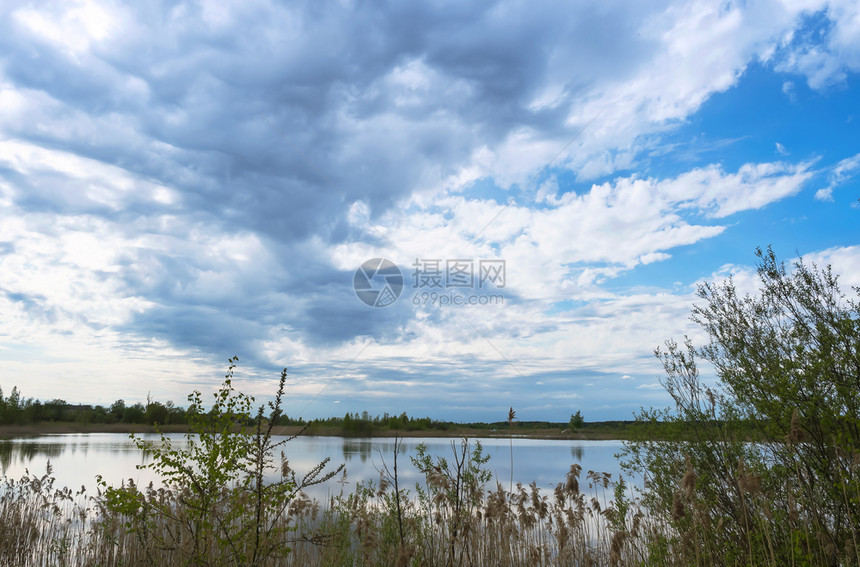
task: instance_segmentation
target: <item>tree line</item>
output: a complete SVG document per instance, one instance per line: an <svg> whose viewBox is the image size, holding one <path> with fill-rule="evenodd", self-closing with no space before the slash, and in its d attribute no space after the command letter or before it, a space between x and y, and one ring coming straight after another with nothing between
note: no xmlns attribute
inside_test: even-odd
<svg viewBox="0 0 860 567"><path fill-rule="evenodd" d="M108 406L84 404L73 404L61 399L42 401L32 398L24 398L17 387L13 387L10 394L4 398L3 390L0 386L0 425L28 425L57 422L88 424L107 424L188 425L188 410L170 401L163 403L149 399L144 403L127 404L125 400L119 399ZM321 428L332 429L344 436L360 436L387 431L450 431L462 428L492 431L503 431L511 427L506 421L461 423L434 419L427 417L412 417L403 412L398 415L391 415L386 412L381 415L371 415L368 411L347 413L342 417L331 417L306 421L301 418L291 418L285 415L279 416L277 426L308 426L312 432ZM585 427L581 413L577 411L568 423L539 421L521 421L516 424L521 429L543 429L576 430Z"/></svg>
<svg viewBox="0 0 860 567"><path fill-rule="evenodd" d="M117 400L109 406L69 403L61 399L53 399L45 402L32 398L24 398L17 387L13 387L9 395L5 396L0 386L0 425L30 425L38 423L63 422L89 424L109 424L116 423L139 424L187 424L186 409L177 406L171 401L163 403L147 399L147 404L137 403L129 405L122 399Z"/></svg>

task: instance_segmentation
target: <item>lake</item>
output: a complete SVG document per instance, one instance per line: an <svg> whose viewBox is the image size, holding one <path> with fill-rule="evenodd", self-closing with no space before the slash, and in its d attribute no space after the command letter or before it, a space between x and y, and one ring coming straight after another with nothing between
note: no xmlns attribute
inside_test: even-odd
<svg viewBox="0 0 860 567"><path fill-rule="evenodd" d="M133 478L140 486L159 479L151 470L137 470L136 466L148 463L149 459L126 434L104 433L57 434L0 440L0 474L14 478L20 477L26 469L35 474L43 474L50 459L57 486L67 486L76 490L85 485L89 493L94 491L96 474L101 474L109 484L118 485L125 479ZM303 436L290 441L283 447L291 466L300 477L325 458L330 458L332 469L344 463L347 473L347 484L340 483L335 479L310 491L310 495L319 499L325 499L340 492L351 493L357 481L378 480L383 460L391 467L394 447L394 438L354 438ZM615 480L622 471L615 455L622 450L622 441L549 440L513 438L513 482L527 484L535 481L542 490L550 492L564 477L573 462L583 467L582 480L587 470L611 473ZM415 483L424 480L408 459L416 454L416 445L424 442L430 455L445 457L453 463L451 442L460 443L457 439L433 438L405 438L402 443L398 464L401 487L414 489ZM511 441L506 438L484 438L479 440L490 459L486 466L506 489L511 481ZM167 434L172 443L184 444L184 434ZM157 440L156 434L141 434L142 439ZM496 488L494 479L487 488Z"/></svg>

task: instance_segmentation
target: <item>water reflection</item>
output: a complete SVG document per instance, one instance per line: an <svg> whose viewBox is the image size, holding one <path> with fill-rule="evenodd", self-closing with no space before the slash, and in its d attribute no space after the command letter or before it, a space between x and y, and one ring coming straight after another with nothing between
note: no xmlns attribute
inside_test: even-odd
<svg viewBox="0 0 860 567"><path fill-rule="evenodd" d="M349 463L355 455L358 455L360 459L364 464L371 455L372 445L369 439L359 439L345 438L343 441L342 452L345 463Z"/></svg>
<svg viewBox="0 0 860 567"><path fill-rule="evenodd" d="M142 452L127 435L101 433L52 435L0 441L0 473L13 478L20 477L27 467L31 473L43 474L48 460L52 463L57 486L86 486L94 489L96 475L101 474L109 484L118 485L124 480L131 478L140 485L160 481L149 469L139 470L136 466L149 463L150 457ZM392 467L394 444L393 438L299 437L282 446L292 468L301 474L310 470L326 458L330 458L332 469L344 462L346 466L348 485L334 481L315 488L310 495L323 499L341 492L351 492L358 481L378 481L383 461ZM535 481L542 490L550 490L563 479L572 463L579 463L585 471L592 470L611 473L615 479L621 471L614 454L621 450L621 441L569 441L514 438L513 443L513 481L525 484ZM452 463L452 442L458 447L460 441L442 438L405 438L401 446L401 456L398 463L401 485L414 491L415 484L424 480L409 460L416 455L417 444L424 443L430 456L443 456ZM491 457L486 467L495 475L489 486L494 488L496 480L507 486L511 478L511 445L509 439L490 438L480 440L485 454ZM182 434L167 434L171 442L181 446L186 442ZM153 434L140 437L158 442L159 436Z"/></svg>
<svg viewBox="0 0 860 567"><path fill-rule="evenodd" d="M64 452L68 445L61 443L45 443L23 439L21 440L0 440L0 474L6 475L6 471L10 469L15 465L21 464L25 466L38 457L42 456L46 457L45 462L49 459L54 461ZM42 472L30 470L32 472Z"/></svg>

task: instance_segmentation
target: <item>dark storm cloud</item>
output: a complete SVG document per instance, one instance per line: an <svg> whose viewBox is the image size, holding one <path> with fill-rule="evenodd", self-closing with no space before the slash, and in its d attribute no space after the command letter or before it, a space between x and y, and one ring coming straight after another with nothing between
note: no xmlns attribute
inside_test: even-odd
<svg viewBox="0 0 860 567"><path fill-rule="evenodd" d="M552 139L564 139L572 133L563 123L576 94L598 77L620 78L646 57L650 47L634 38L645 9L637 4L561 4L536 9L527 3L359 3L337 7L316 3L224 5L225 21L214 23L199 3L165 2L134 6L117 25L123 29L84 48L58 44L24 25L21 15L1 19L2 78L33 99L4 135L118 167L149 183L170 188L177 197L161 203L133 190L113 207L88 198L72 181L6 170L0 176L20 190L15 204L21 211L84 214L103 218L127 235L163 233L154 226L163 214L180 220L172 235L182 237L182 227L204 227L209 235L255 234L269 252L265 264L232 271L228 263L208 263L200 250L172 248L130 250L121 261L124 291L155 305L135 315L125 331L166 338L175 344L218 352L231 346L251 352L253 342L272 338L283 324L299 332L310 345L331 345L360 336L382 337L401 329L415 311L403 304L384 310L367 310L352 294L352 272L333 269L327 259L313 256L320 246L377 239L368 225L357 228L346 219L353 202L364 201L372 221L410 194L429 169L442 178L464 165L477 148L496 145L520 127L536 128ZM200 279L214 270L235 293L220 295L198 290ZM555 104L541 108L529 106L542 90L556 85L560 94ZM28 7L23 1L5 8L9 15Z"/></svg>

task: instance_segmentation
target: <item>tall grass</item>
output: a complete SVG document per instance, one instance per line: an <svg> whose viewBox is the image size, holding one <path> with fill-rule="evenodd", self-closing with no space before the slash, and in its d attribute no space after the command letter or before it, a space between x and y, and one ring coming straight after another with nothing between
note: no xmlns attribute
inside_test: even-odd
<svg viewBox="0 0 860 567"><path fill-rule="evenodd" d="M590 472L581 480L581 470L576 464L551 494L544 494L534 483L507 491L500 483L488 491L485 484L489 477L480 445L465 441L453 447L452 460L430 458L421 446L411 462L425 474L424 482L410 490L397 487L397 469L381 476L379 482L361 483L322 504L300 493L285 505L282 513L268 520L279 537L276 550L254 565L553 565L624 564L636 561L644 548L637 542L645 528L642 511L621 510L608 475ZM248 540L226 542L214 537L201 540L181 526L190 524L199 511L188 508L195 500L172 488L138 487L130 481L119 488L127 494L136 494L140 505L132 508L111 501L111 492L100 491L93 495L54 488L50 469L41 477L27 473L18 480L5 479L0 494L0 565L90 565L111 566L196 564L231 565ZM212 499L211 515L222 518L236 517L228 507L248 505L225 494ZM169 514L149 514L156 506Z"/></svg>
<svg viewBox="0 0 860 567"><path fill-rule="evenodd" d="M421 446L410 461L425 476L422 482L408 489L397 486L397 469L384 469L379 481L359 483L350 490L344 474L338 495L320 503L299 492L265 521L275 536L267 543L275 547L255 561L245 560L246 565L514 566L627 565L860 565L856 542L836 550L821 539L820 523L829 519L812 494L764 485L757 472L740 464L733 472L742 508L735 520L718 516L700 491L701 477L711 473L694 470L690 462L677 470L676 490L670 503L639 500L637 491L607 473L584 471L575 463L553 491L543 492L533 483L508 489L500 483L490 486L480 443L465 441L452 447L451 459L429 457ZM236 565L235 557L249 557L253 546L249 538L227 541L212 534L202 540L187 528L200 513L184 491L129 483L119 488L137 496L139 507L117 507L105 490L90 494L55 487L50 468L41 476L28 473L16 480L3 478L0 493L0 566ZM227 493L213 496L209 513L217 520L237 517L231 507L252 504ZM860 500L860 487L844 484L845 499ZM731 558L725 554L727 540L734 547Z"/></svg>

